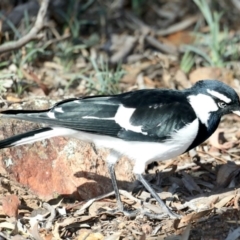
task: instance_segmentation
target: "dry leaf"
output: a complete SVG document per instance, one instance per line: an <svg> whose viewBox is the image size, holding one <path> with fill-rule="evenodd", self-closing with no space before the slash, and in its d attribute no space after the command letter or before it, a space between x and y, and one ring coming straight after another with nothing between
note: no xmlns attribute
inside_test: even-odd
<svg viewBox="0 0 240 240"><path fill-rule="evenodd" d="M146 240L146 234L142 234L139 240ZM105 238L104 240L106 240Z"/></svg>
<svg viewBox="0 0 240 240"><path fill-rule="evenodd" d="M29 232L33 237L34 239L39 240L43 240L39 234L38 227L38 223L36 222L31 228L30 230L29 228Z"/></svg>
<svg viewBox="0 0 240 240"><path fill-rule="evenodd" d="M224 136L224 130L222 129L217 129L209 139L209 141L210 145L211 145L216 148L222 150L226 150L231 148L236 144L233 142L227 142L227 141Z"/></svg>
<svg viewBox="0 0 240 240"><path fill-rule="evenodd" d="M222 199L214 205L216 209L217 208L219 209L222 208L224 206L230 201L234 198L234 195L229 195L231 196L227 196Z"/></svg>
<svg viewBox="0 0 240 240"><path fill-rule="evenodd" d="M111 57L110 60L111 63L118 63L128 56L131 51L135 45L137 38L129 35L121 35L123 36L112 35L112 43L111 50L115 50L115 51Z"/></svg>
<svg viewBox="0 0 240 240"><path fill-rule="evenodd" d="M239 139L240 139L240 130L238 130L235 134L236 138Z"/></svg>
<svg viewBox="0 0 240 240"><path fill-rule="evenodd" d="M92 233L85 239L88 240L100 240L104 239L104 236L100 233Z"/></svg>
<svg viewBox="0 0 240 240"><path fill-rule="evenodd" d="M100 207L101 208L105 208L103 209L109 208L110 203L108 202L94 202L89 208L89 214L90 216L94 216L98 215Z"/></svg>
<svg viewBox="0 0 240 240"><path fill-rule="evenodd" d="M25 240L27 239L20 235L14 235L16 236L11 236L11 240ZM47 240L47 239L46 238L46 240Z"/></svg>
<svg viewBox="0 0 240 240"><path fill-rule="evenodd" d="M44 240L52 240L53 238L53 234L51 233L49 233L44 236Z"/></svg>
<svg viewBox="0 0 240 240"><path fill-rule="evenodd" d="M167 37L168 41L172 43L173 45L178 46L182 45L183 44L190 44L194 43L195 39L195 37L191 32L187 31L181 31L174 33L170 35Z"/></svg>
<svg viewBox="0 0 240 240"><path fill-rule="evenodd" d="M233 74L230 70L222 68L212 67L201 67L203 68L198 68L190 73L189 76L189 78L192 84L195 84L197 81L205 79L216 79L224 81L225 83L232 82L233 80Z"/></svg>
<svg viewBox="0 0 240 240"><path fill-rule="evenodd" d="M8 222L1 222L0 224L0 228L4 228L14 230L15 228L15 224Z"/></svg>
<svg viewBox="0 0 240 240"><path fill-rule="evenodd" d="M230 183L240 171L240 166L235 164L236 163L231 162L227 162L227 164L222 165L219 169L217 174L217 178L216 180L217 186L222 187L227 187Z"/></svg>
<svg viewBox="0 0 240 240"><path fill-rule="evenodd" d="M213 204L215 204L218 200L219 198L220 197L212 195L214 196L204 197L195 198L189 201L184 203L183 206L184 207L188 207L193 210L198 212L206 210L211 209L213 208Z"/></svg>
<svg viewBox="0 0 240 240"><path fill-rule="evenodd" d="M30 80L36 83L41 89L44 93L46 95L48 95L50 91L46 85L40 80L42 79L38 79L40 78L32 71L25 70L23 67L22 69L21 69L24 76L25 78L26 76L26 79Z"/></svg>
<svg viewBox="0 0 240 240"><path fill-rule="evenodd" d="M23 101L21 99L15 96L11 95L7 95L6 98L7 101L13 103L20 103Z"/></svg>
<svg viewBox="0 0 240 240"><path fill-rule="evenodd" d="M240 227L234 230L235 231L229 232L229 233L226 239L224 240L234 240L239 238L240 236Z"/></svg>
<svg viewBox="0 0 240 240"><path fill-rule="evenodd" d="M153 229L152 230L152 226L151 226L147 223L146 223L142 225L142 231L146 234L148 235L151 234Z"/></svg>
<svg viewBox="0 0 240 240"><path fill-rule="evenodd" d="M13 194L12 195L8 195L4 198L2 200L2 204L3 212L10 217L14 217L17 218L18 212L18 207L20 203L18 196L17 196Z"/></svg>
<svg viewBox="0 0 240 240"><path fill-rule="evenodd" d="M193 193L196 192L196 191L200 193L202 193L202 191L199 187L195 182L193 178L188 174L186 172L182 172L183 177L182 180L182 181L184 185L188 190L191 194L195 194Z"/></svg>
<svg viewBox="0 0 240 240"><path fill-rule="evenodd" d="M82 228L79 234L78 239L79 240L100 240L104 239L104 236L100 233L92 233L91 230L83 229Z"/></svg>
<svg viewBox="0 0 240 240"><path fill-rule="evenodd" d="M210 210L207 210L195 213L195 212L182 217L182 218L179 223L177 227L180 228L187 225L193 221L195 221L199 219L208 215L212 210L213 209L208 209Z"/></svg>
<svg viewBox="0 0 240 240"><path fill-rule="evenodd" d="M92 230L86 229L80 229L79 233L78 240L83 240L88 239L86 238L90 235L91 231Z"/></svg>
<svg viewBox="0 0 240 240"><path fill-rule="evenodd" d="M238 202L239 204L240 194L239 193L235 196L234 201L234 208L238 210L239 212L240 208Z"/></svg>
<svg viewBox="0 0 240 240"><path fill-rule="evenodd" d="M188 78L187 77L187 76L183 71L179 69L179 71L178 69L175 75L175 78L178 83L179 84L184 88L190 88L191 86L191 84Z"/></svg>
<svg viewBox="0 0 240 240"><path fill-rule="evenodd" d="M151 62L143 62L145 63L140 63L134 67L130 65L123 65L123 68L126 73L121 80L121 82L133 85L136 83L137 77L141 71L150 66L151 64Z"/></svg>
<svg viewBox="0 0 240 240"><path fill-rule="evenodd" d="M104 238L104 240L118 240L120 238L121 234L120 232L117 232L113 234Z"/></svg>

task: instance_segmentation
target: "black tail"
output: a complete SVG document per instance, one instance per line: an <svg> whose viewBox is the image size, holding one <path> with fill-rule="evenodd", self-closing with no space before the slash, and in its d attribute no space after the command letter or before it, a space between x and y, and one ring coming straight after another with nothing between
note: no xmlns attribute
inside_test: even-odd
<svg viewBox="0 0 240 240"><path fill-rule="evenodd" d="M8 110L0 111L0 114L7 115L14 115L21 114L36 113L42 113L50 111L48 110L50 109L44 110L16 110L10 109L12 110Z"/></svg>
<svg viewBox="0 0 240 240"><path fill-rule="evenodd" d="M37 129L24 133L16 135L6 139L0 141L0 149L15 146L30 143L40 140L42 140L52 135L51 133L54 129L50 127L44 127L46 128Z"/></svg>

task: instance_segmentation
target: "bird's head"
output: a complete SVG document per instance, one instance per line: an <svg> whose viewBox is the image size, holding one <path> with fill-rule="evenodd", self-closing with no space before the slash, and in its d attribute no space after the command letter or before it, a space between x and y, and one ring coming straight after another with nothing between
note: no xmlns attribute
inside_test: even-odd
<svg viewBox="0 0 240 240"><path fill-rule="evenodd" d="M213 117L219 121L222 116L226 114L234 113L240 116L240 102L239 97L235 90L229 86L220 81L214 80L201 80L196 83L192 88L186 90L187 94L187 97L195 112L200 121L207 126L208 126L211 117Z"/></svg>

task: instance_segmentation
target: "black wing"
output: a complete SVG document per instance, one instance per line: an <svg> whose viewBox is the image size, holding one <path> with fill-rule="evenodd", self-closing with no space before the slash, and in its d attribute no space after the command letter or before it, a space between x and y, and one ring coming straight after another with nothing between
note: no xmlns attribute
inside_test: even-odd
<svg viewBox="0 0 240 240"><path fill-rule="evenodd" d="M104 96L90 97L79 99L71 99L58 103L52 108L48 110L38 112L15 110L6 111L1 113L8 117L26 120L64 127L72 129L90 132L103 135L107 135L131 141L162 141L168 138L173 132L178 130L194 120L196 116L193 110L182 92L167 90L143 90L110 96ZM123 110L122 118L123 122L127 120L129 125L135 127L139 127L140 131L135 131L134 128L125 128L124 124L121 124L121 119L116 122L115 116L121 107ZM132 114L129 116L124 115L124 110L132 109Z"/></svg>

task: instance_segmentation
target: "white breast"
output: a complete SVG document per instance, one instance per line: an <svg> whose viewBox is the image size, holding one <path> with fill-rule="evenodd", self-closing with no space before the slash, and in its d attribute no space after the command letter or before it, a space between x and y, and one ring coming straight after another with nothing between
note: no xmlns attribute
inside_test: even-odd
<svg viewBox="0 0 240 240"><path fill-rule="evenodd" d="M163 143L149 142L130 141L126 141L116 138L107 136L97 135L89 133L83 132L78 132L72 129L72 137L74 137L88 142L92 142L98 147L102 147L110 149L113 149L123 155L127 156L131 159L136 162L134 169L134 173L143 173L146 165L154 161L161 161L173 158L178 156L185 152L194 140L197 135L199 123L198 119L195 119L193 122L187 125L182 129L178 131L171 135L171 139Z"/></svg>

